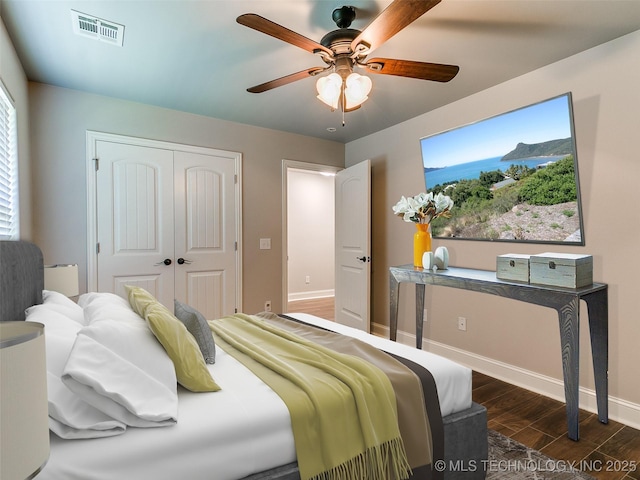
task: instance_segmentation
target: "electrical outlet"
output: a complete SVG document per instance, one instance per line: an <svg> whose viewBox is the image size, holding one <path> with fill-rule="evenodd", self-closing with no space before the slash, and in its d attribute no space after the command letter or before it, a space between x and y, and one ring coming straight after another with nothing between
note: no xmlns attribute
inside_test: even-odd
<svg viewBox="0 0 640 480"><path fill-rule="evenodd" d="M425 324L427 323L428 315L428 314L426 307L423 311L423 323Z"/></svg>
<svg viewBox="0 0 640 480"><path fill-rule="evenodd" d="M462 331L466 331L467 329L467 322L465 317L458 317L458 329Z"/></svg>
<svg viewBox="0 0 640 480"><path fill-rule="evenodd" d="M270 300L266 300L268 301L265 301L264 308L265 311L270 312L272 308L272 305Z"/></svg>
<svg viewBox="0 0 640 480"><path fill-rule="evenodd" d="M308 274L305 278L305 282L306 284L310 284L310 277Z"/></svg>

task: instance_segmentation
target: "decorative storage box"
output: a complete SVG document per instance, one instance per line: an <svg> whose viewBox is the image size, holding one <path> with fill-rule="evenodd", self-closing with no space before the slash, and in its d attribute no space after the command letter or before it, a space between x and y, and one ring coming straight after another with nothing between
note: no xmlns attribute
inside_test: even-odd
<svg viewBox="0 0 640 480"><path fill-rule="evenodd" d="M497 256L496 278L503 280L510 281L529 282L530 267L529 264L530 255L520 254L506 254Z"/></svg>
<svg viewBox="0 0 640 480"><path fill-rule="evenodd" d="M530 283L571 288L577 288L593 284L593 259L591 255L556 253L547 252L539 255L532 255L530 258Z"/></svg>

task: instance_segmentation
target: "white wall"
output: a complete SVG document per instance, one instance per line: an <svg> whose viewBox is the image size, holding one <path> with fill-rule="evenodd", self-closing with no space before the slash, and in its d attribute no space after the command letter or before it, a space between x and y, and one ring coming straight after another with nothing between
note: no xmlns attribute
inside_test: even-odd
<svg viewBox="0 0 640 480"><path fill-rule="evenodd" d="M241 152L243 156L243 309L247 313L262 311L266 300L271 300L274 312L283 311L282 260L282 159L287 159L342 167L344 163L344 144L189 114L32 82L28 85L31 116L31 143L33 178L34 240L42 249L47 263L79 263L82 280L86 274L87 221L85 132L91 130ZM259 238L271 238L271 250L259 250Z"/></svg>
<svg viewBox="0 0 640 480"><path fill-rule="evenodd" d="M334 177L323 175L318 172L289 169L287 182L288 248L288 300L295 300L333 295L335 283L334 278L334 266L335 198ZM308 275L310 283L305 283Z"/></svg>
<svg viewBox="0 0 640 480"><path fill-rule="evenodd" d="M350 166L368 158L372 159L373 207L373 260L377 266L373 279L373 317L379 330L384 330L389 320L388 266L411 263L412 226L393 216L391 208L401 196L424 190L419 139L424 136L472 122L569 91L573 94L577 148L585 226L585 247L576 247L446 240L434 240L434 247L444 245L450 250L451 265L494 270L497 255L508 253L538 253L549 251L592 254L594 258L594 280L609 283L609 382L612 418L623 418L640 428L640 385L637 368L640 363L640 321L637 275L640 270L638 243L640 236L640 162L638 158L637 137L640 130L640 35L638 31L425 114L346 145L346 165ZM461 357L484 368L495 368L533 385L538 380L554 387L562 395L561 382L562 376L558 321L554 310L479 293L437 287L432 289L426 304L430 318L424 334L451 353L461 352ZM586 389L580 401L591 409L593 380L587 322L582 321L580 385ZM399 330L415 334L413 288L401 288ZM457 316L466 316L468 329L465 333L456 329ZM580 313L586 319L584 304Z"/></svg>

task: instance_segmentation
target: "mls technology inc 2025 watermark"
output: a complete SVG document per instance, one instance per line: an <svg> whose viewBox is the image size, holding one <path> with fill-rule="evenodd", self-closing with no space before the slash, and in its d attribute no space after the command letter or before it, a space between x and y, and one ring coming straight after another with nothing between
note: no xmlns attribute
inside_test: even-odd
<svg viewBox="0 0 640 480"><path fill-rule="evenodd" d="M550 472L556 473L563 472L573 473L578 472L634 472L639 467L636 461L602 460L584 460L577 462L547 459L501 460L490 460L464 460L452 461L438 460L434 462L434 469L441 472L445 471L454 472L474 472L480 470L488 472L537 472L541 473Z"/></svg>

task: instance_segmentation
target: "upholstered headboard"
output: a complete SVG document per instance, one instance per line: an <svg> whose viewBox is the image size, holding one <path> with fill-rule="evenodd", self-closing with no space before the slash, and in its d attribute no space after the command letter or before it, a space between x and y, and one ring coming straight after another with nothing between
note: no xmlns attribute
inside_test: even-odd
<svg viewBox="0 0 640 480"><path fill-rule="evenodd" d="M25 319L25 309L33 305L42 303L42 293L44 286L44 269L42 252L36 245L23 241L0 241L0 321L16 321Z"/></svg>

